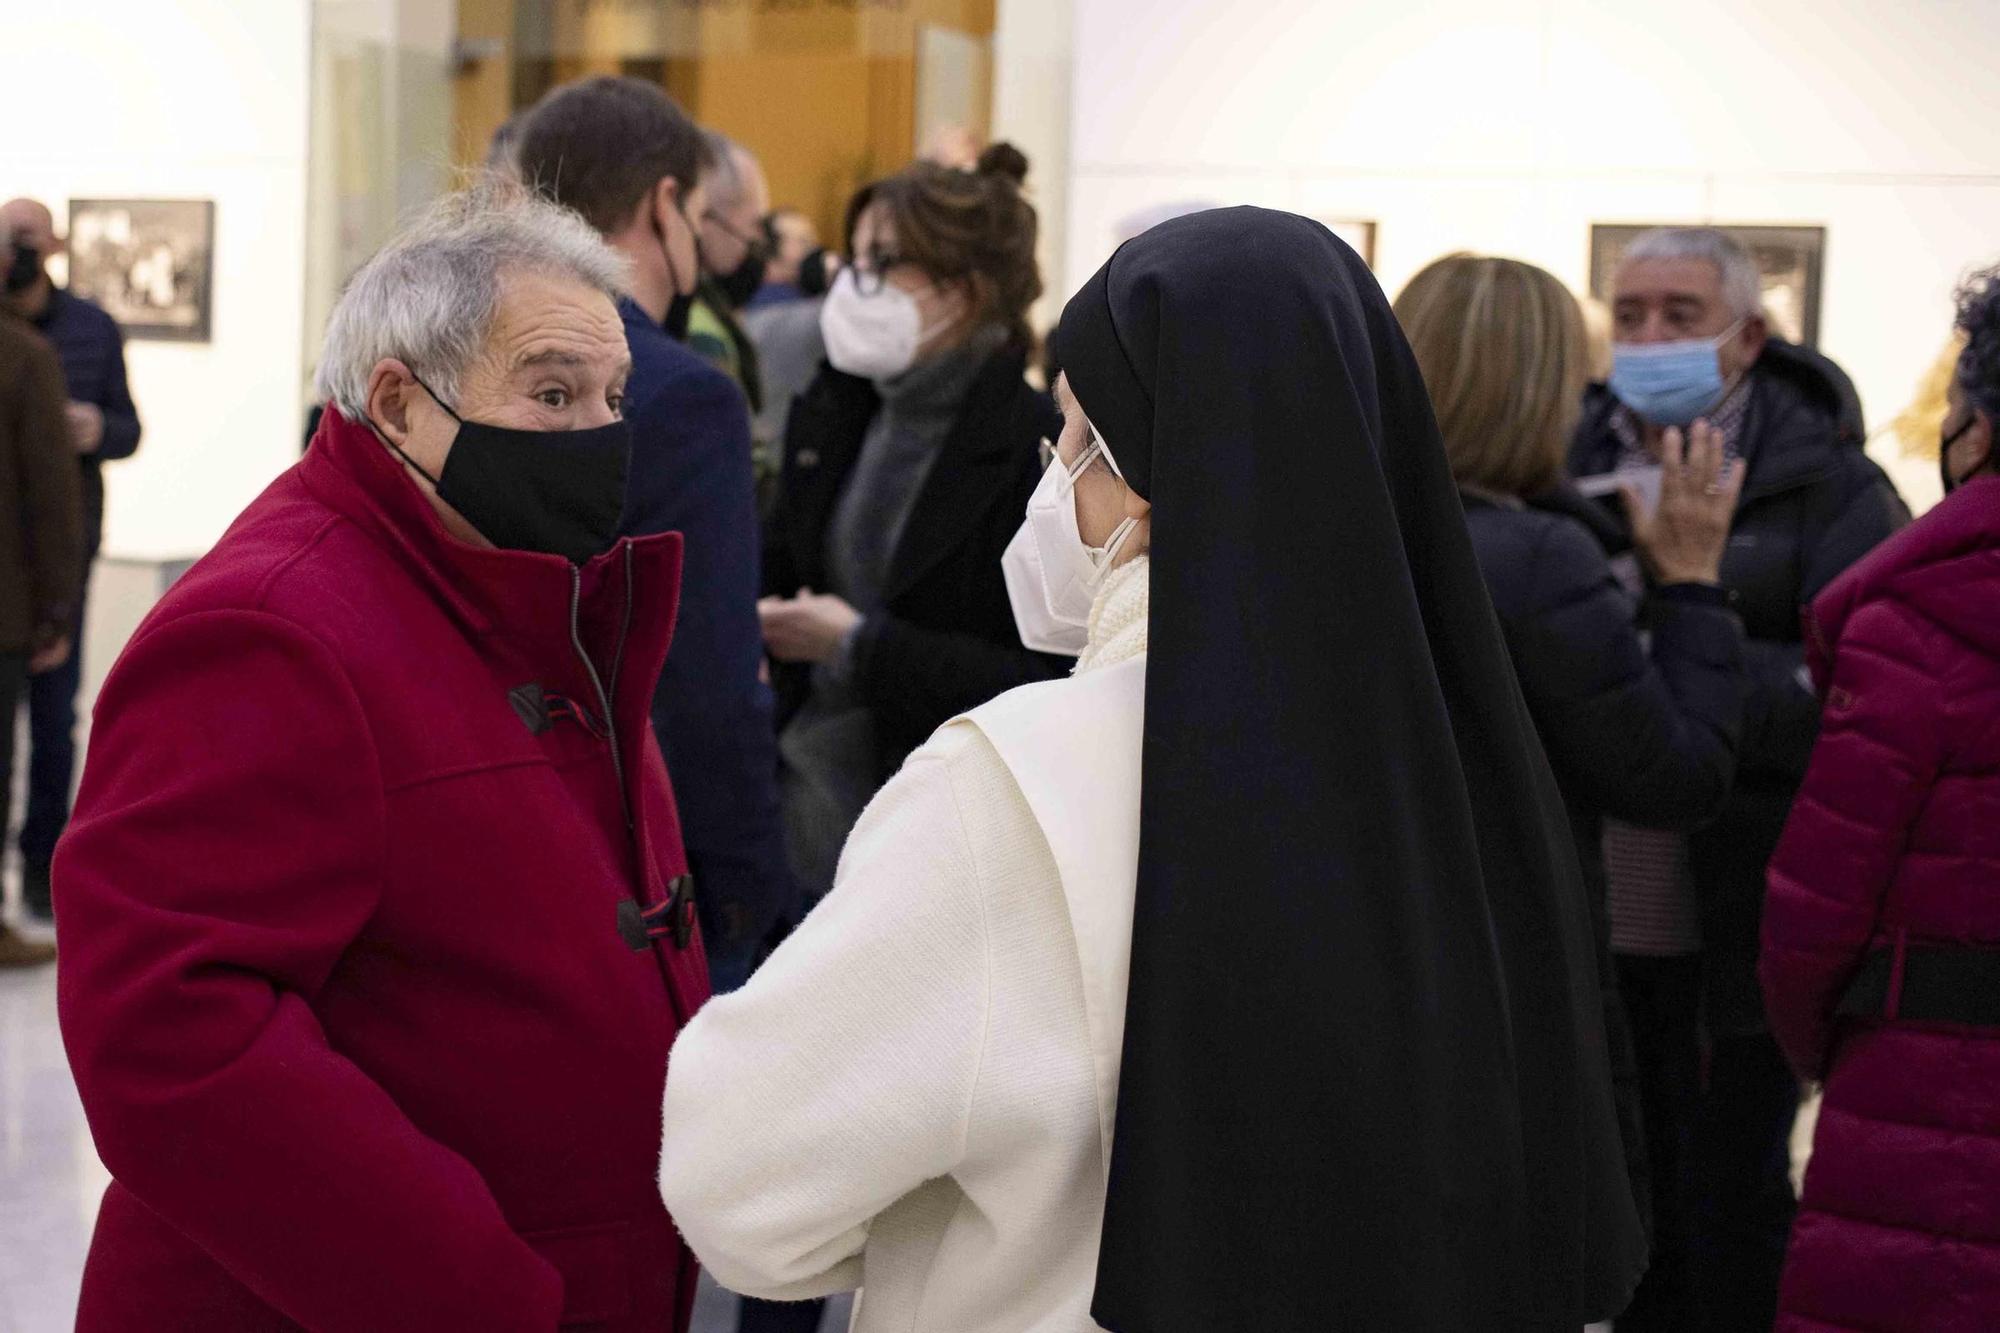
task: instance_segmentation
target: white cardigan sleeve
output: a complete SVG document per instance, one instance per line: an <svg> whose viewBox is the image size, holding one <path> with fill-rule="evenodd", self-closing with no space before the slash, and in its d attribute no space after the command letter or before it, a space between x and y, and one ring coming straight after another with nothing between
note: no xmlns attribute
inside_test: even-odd
<svg viewBox="0 0 2000 1333"><path fill-rule="evenodd" d="M792 1300L857 1287L870 1221L917 1185L950 1173L963 1158L986 1026L990 969L980 887L949 765L934 745L911 760L863 815L843 855L835 887L741 991L714 1000L681 1032L671 1057L665 1095L660 1187L667 1207L701 1261L725 1287L751 1295Z"/></svg>

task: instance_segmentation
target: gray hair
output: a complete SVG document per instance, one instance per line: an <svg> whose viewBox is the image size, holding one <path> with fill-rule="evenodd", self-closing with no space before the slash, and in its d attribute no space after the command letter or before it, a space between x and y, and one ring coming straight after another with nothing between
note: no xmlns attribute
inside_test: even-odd
<svg viewBox="0 0 2000 1333"><path fill-rule="evenodd" d="M1755 263L1741 245L1724 231L1710 227L1666 227L1643 232L1625 249L1619 267L1642 260L1700 260L1713 264L1720 275L1722 297L1736 319L1747 319L1762 314L1762 283Z"/></svg>
<svg viewBox="0 0 2000 1333"><path fill-rule="evenodd" d="M359 269L348 282L330 316L316 381L317 393L352 421L364 420L372 370L383 358L397 358L424 374L427 383L449 401L455 401L463 372L484 348L506 276L527 272L575 281L616 300L625 288L626 264L579 215L505 181L488 180L440 200Z"/></svg>
<svg viewBox="0 0 2000 1333"><path fill-rule="evenodd" d="M729 209L742 199L748 187L742 167L743 159L748 156L748 150L726 135L713 129L703 129L702 134L710 160L706 174L712 204L721 209Z"/></svg>

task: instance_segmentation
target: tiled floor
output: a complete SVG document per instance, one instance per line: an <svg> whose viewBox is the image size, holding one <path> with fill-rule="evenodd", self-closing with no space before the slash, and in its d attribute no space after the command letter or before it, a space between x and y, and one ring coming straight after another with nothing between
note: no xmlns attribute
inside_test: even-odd
<svg viewBox="0 0 2000 1333"><path fill-rule="evenodd" d="M99 1198L108 1180L94 1153L57 1036L52 968L29 972L0 972L0 1333L57 1333L73 1326L76 1293Z"/></svg>
<svg viewBox="0 0 2000 1333"><path fill-rule="evenodd" d="M0 1333L63 1333L73 1327L76 1295L98 1203L108 1178L98 1161L66 1066L56 1022L53 968L27 972L0 972ZM697 1307L693 1333L734 1333L735 1298L705 1283ZM822 1329L845 1329L848 1305L844 1299L830 1309Z"/></svg>

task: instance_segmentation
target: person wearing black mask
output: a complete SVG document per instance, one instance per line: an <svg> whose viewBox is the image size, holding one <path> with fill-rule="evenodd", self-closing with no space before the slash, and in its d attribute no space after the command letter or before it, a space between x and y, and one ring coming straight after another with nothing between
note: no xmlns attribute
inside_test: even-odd
<svg viewBox="0 0 2000 1333"><path fill-rule="evenodd" d="M820 241L817 227L811 218L798 208L782 207L768 213L762 221L768 256L762 284L745 308L751 310L805 299L825 293L828 278L824 268L826 252Z"/></svg>
<svg viewBox="0 0 2000 1333"><path fill-rule="evenodd" d="M1419 369L1366 265L1319 222L1246 207L1176 219L1125 245L1069 302L1055 337L1065 424L1004 563L1023 640L1083 639L1075 676L1018 690L945 727L909 759L856 828L834 889L747 988L698 1014L677 1048L665 1094L661 1189L697 1254L729 1282L787 1296L867 1283L855 1330L949 1329L956 1333L1325 1333L1330 1330L1570 1332L1621 1307L1646 1261L1613 1113L1590 918L1567 820L1488 599Z"/></svg>
<svg viewBox="0 0 2000 1333"><path fill-rule="evenodd" d="M68 438L78 470L83 520L82 589L73 604L69 636L74 648L60 666L31 675L27 691L30 743L27 807L20 831L23 896L30 915L46 920L53 915L49 873L55 850L68 822L76 756L76 706L82 678L81 652L89 583L102 536L105 501L104 465L133 457L141 440L141 424L128 385L122 334L116 321L99 306L56 285L47 274L47 261L64 250L48 208L32 199L15 199L0 207L0 241L11 235L13 244L5 302L56 349L67 387Z"/></svg>
<svg viewBox="0 0 2000 1333"><path fill-rule="evenodd" d="M742 387L754 415L762 410L762 388L756 347L739 322L739 315L763 285L771 251L764 225L770 195L760 164L746 148L714 130L704 131L711 167L704 177L704 202L697 218L703 278L691 313L688 342L691 348L727 372Z"/></svg>
<svg viewBox="0 0 2000 1333"><path fill-rule="evenodd" d="M73 652L70 637L82 563L81 511L70 431L64 417L66 398L58 355L26 323L0 307L0 462L8 483L0 492L0 719L0 831L5 829L13 788L15 711L33 673L51 671ZM45 964L55 959L52 941L27 938L0 922L0 969Z"/></svg>
<svg viewBox="0 0 2000 1333"><path fill-rule="evenodd" d="M654 725L674 772L712 972L720 990L747 978L765 935L794 903L779 819L774 697L762 674L764 654L756 603L760 585L760 538L748 408L739 386L660 325L692 293L713 162L704 135L660 88L629 78L596 78L557 88L530 111L516 150L522 180L583 215L630 264L630 276L619 306L633 363L625 414L634 434L631 477L619 530L630 535L675 531L687 539L683 588L676 636L655 696Z"/></svg>
<svg viewBox="0 0 2000 1333"><path fill-rule="evenodd" d="M673 796L647 717L674 623L684 546L677 535L622 538L631 358L616 302L624 265L576 215L511 187L446 199L356 272L331 313L316 385L329 405L307 457L269 487L165 597L119 658L100 699L76 817L54 867L62 918L57 1007L79 1094L110 1175L75 1322L82 1333L141 1327L686 1331L696 1269L647 1181L660 1133L655 1096L679 1027L710 995Z"/></svg>

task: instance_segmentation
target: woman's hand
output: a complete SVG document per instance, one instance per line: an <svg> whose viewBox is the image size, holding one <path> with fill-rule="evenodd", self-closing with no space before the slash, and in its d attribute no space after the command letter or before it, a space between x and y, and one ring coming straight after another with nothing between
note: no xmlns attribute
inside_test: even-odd
<svg viewBox="0 0 2000 1333"><path fill-rule="evenodd" d="M771 658L784 663L827 663L837 656L845 639L862 621L860 613L839 596L816 594L807 588L791 599L771 597L758 601L758 612L766 645Z"/></svg>
<svg viewBox="0 0 2000 1333"><path fill-rule="evenodd" d="M1679 428L1666 429L1662 443L1662 482L1658 507L1648 515L1637 493L1629 486L1621 488L1636 547L1656 583L1719 583L1721 562L1746 470L1742 460L1726 461L1722 431L1702 420L1693 423L1685 441Z"/></svg>

